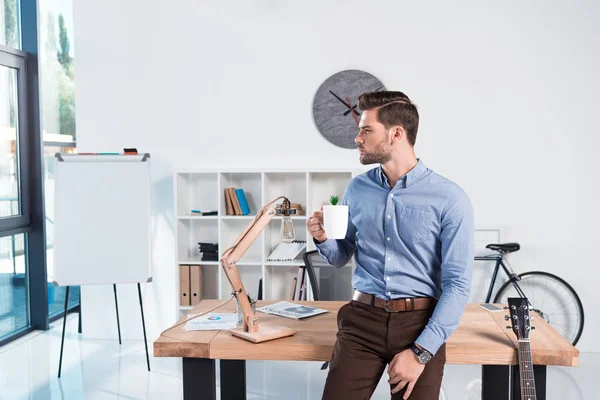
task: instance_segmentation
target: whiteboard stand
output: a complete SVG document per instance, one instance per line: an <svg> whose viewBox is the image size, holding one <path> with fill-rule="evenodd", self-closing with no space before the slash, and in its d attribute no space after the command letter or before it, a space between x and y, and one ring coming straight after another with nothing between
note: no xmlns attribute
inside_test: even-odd
<svg viewBox="0 0 600 400"><path fill-rule="evenodd" d="M59 359L58 378L61 378L62 360L66 327L66 319L68 308L68 303L70 286L67 286L66 290L62 333L60 354ZM147 339L143 306L140 283L138 281L137 285L142 321L146 354L148 371L150 372L149 354L148 352ZM120 322L119 318L117 294L116 284L113 284L114 295L115 299L116 314L118 331L119 342L120 346L122 344L120 328ZM81 308L79 311L79 333L81 333Z"/></svg>
<svg viewBox="0 0 600 400"><path fill-rule="evenodd" d="M55 286L66 286L65 304L58 373L61 378L62 362L70 286L90 284L113 284L119 343L122 345L116 283L137 283L148 371L150 367L145 320L140 282L151 282L150 185L150 154L131 155L83 154L66 154L56 153L55 206ZM79 334L81 330L81 304L79 314ZM99 247L111 251L97 251Z"/></svg>

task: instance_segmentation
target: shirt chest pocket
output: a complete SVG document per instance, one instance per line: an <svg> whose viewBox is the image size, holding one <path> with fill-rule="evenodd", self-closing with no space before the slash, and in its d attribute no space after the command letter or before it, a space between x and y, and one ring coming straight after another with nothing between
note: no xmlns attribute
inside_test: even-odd
<svg viewBox="0 0 600 400"><path fill-rule="evenodd" d="M398 222L399 226L399 235L405 242L416 243L423 241L426 237L429 230L430 222L428 216L428 211L421 209L410 207L404 207L401 212L400 217Z"/></svg>

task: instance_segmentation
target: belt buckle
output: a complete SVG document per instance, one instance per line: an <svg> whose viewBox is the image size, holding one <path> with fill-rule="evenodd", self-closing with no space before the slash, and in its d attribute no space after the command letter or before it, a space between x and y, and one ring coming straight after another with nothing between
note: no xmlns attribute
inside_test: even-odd
<svg viewBox="0 0 600 400"><path fill-rule="evenodd" d="M384 306L385 311L392 313L392 312L394 313L398 312L397 310L393 310L389 309L389 300L384 300L383 306Z"/></svg>

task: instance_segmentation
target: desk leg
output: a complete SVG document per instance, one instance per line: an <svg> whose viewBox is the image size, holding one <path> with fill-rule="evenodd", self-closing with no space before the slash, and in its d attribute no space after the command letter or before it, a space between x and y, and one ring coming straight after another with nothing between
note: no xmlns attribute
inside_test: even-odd
<svg viewBox="0 0 600 400"><path fill-rule="evenodd" d="M216 375L215 360L211 359L193 358L183 358L183 400L190 400L204 399L209 400L216 400Z"/></svg>
<svg viewBox="0 0 600 400"><path fill-rule="evenodd" d="M220 360L220 376L221 396L221 400L246 400L246 360Z"/></svg>
<svg viewBox="0 0 600 400"><path fill-rule="evenodd" d="M482 365L482 400L507 400L509 396L511 372L510 366L506 365Z"/></svg>
<svg viewBox="0 0 600 400"><path fill-rule="evenodd" d="M547 367L544 365L534 365L534 376L536 392L536 400L546 400L546 371ZM513 399L521 399L520 374L519 369L515 365L512 369L513 394Z"/></svg>

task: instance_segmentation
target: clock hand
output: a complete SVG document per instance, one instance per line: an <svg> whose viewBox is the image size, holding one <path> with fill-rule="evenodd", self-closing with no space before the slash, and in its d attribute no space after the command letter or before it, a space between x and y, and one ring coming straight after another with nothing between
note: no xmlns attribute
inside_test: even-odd
<svg viewBox="0 0 600 400"><path fill-rule="evenodd" d="M360 114L356 109L357 105L354 105L351 110L346 111L344 114L344 115L348 115L352 110L352 109L358 114L356 115L360 115Z"/></svg>
<svg viewBox="0 0 600 400"><path fill-rule="evenodd" d="M383 85L382 85L377 88L378 89L373 90L373 92L377 92L378 91L384 87ZM346 115L351 112L350 111L350 110L347 111L343 114ZM354 109L355 109L356 112L356 109L357 105L355 105L351 108ZM357 112L359 116L361 114Z"/></svg>
<svg viewBox="0 0 600 400"><path fill-rule="evenodd" d="M347 107L350 108L349 104L348 104L342 99L330 90L329 91L330 93L343 104Z"/></svg>
<svg viewBox="0 0 600 400"><path fill-rule="evenodd" d="M350 99L347 95L346 98L349 107L350 107L350 111L351 111L357 125L359 125L359 121L357 116L353 108L349 105L351 105Z"/></svg>

